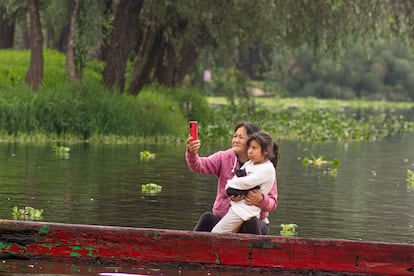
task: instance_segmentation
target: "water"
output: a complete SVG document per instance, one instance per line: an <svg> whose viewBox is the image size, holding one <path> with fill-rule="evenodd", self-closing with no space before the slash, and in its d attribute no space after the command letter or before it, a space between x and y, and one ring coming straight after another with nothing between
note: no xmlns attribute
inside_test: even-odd
<svg viewBox="0 0 414 276"><path fill-rule="evenodd" d="M43 221L189 230L193 228L200 214L211 209L216 190L216 177L208 175L200 175L190 172L185 164L183 145L103 145L75 144L67 145L71 150L69 158L57 157L52 151L53 144L16 144L0 143L0 213L2 218L11 219L12 206L29 206L44 210ZM407 184L406 169L414 170L414 133L374 143L349 144L327 143L310 145L289 141L280 141L281 161L277 171L278 177L279 207L270 215L271 225L270 234L279 235L280 223L296 223L299 237L339 238L394 242L414 242L414 189ZM341 163L336 178L324 173L327 168L304 167L299 159L310 156L306 148L315 155L323 155L326 160L339 159ZM162 186L162 192L155 195L141 193L141 184L154 183ZM203 145L201 154L208 154L227 145ZM140 160L140 151L149 150L157 155L154 160Z"/></svg>
<svg viewBox="0 0 414 276"><path fill-rule="evenodd" d="M166 145L64 144L71 149L69 157L55 155L52 150L53 144L28 144L0 143L0 217L12 220L12 206L29 206L44 210L43 221L56 222L192 230L201 213L211 209L216 190L216 177L208 175L199 175L189 171L184 160L184 145ZM292 141L280 141L281 159L277 172L278 177L279 207L270 216L271 225L270 234L280 235L280 223L294 223L298 225L297 236L315 238L340 238L357 240L414 243L414 188L407 183L406 169L414 170L414 132L403 136L397 136L373 143L354 143L350 144L332 143L308 144ZM341 163L336 178L323 172L328 169L302 166L301 159L311 156L303 149L307 149L315 155L323 155L326 160L339 159ZM141 184L154 183L162 186L162 192L154 195L142 193ZM220 149L225 149L228 145L204 144L200 154L205 155ZM140 160L140 152L145 150L156 153L154 160Z"/></svg>

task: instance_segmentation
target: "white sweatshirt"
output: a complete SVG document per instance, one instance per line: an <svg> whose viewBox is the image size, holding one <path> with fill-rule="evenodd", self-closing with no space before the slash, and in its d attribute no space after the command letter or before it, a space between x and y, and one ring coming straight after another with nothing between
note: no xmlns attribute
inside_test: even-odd
<svg viewBox="0 0 414 276"><path fill-rule="evenodd" d="M250 159L240 168L246 170L246 176L240 177L235 176L227 182L226 189L229 187L241 190L247 190L255 187L260 185L260 191L264 194L268 194L271 189L276 178L276 171L271 161L267 160L266 162L255 165ZM253 217L257 217L259 218L261 210L258 206L252 205L247 205L244 199L239 201L231 201L231 204L233 211L245 221L250 219Z"/></svg>

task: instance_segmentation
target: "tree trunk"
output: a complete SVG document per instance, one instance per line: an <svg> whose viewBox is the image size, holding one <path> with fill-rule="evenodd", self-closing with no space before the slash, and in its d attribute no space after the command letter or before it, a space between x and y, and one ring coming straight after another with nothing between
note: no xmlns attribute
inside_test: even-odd
<svg viewBox="0 0 414 276"><path fill-rule="evenodd" d="M23 49L30 49L30 31L29 27L30 23L28 19L26 18L24 18L21 22L21 26L22 40L23 46L22 44Z"/></svg>
<svg viewBox="0 0 414 276"><path fill-rule="evenodd" d="M163 43L163 31L160 29L158 29L155 34L152 44L148 51L148 55L144 57L145 62L142 64L135 62L134 65L134 69L133 73L131 77L131 81L130 85L128 89L128 94L133 95L138 95L140 91L144 86L150 82L151 78L151 73L154 67L157 63L160 57L161 59L164 46Z"/></svg>
<svg viewBox="0 0 414 276"><path fill-rule="evenodd" d="M174 86L174 82L175 74L178 63L178 57L174 48L172 44L167 42L165 44L165 48L162 54L165 58L160 58L155 70L154 75L160 84L164 85L169 87ZM165 60L166 62L163 61Z"/></svg>
<svg viewBox="0 0 414 276"><path fill-rule="evenodd" d="M139 30L138 18L145 0L121 0L117 8L113 31L111 32L109 45L105 49L104 60L106 64L103 74L103 81L105 86L111 89L117 89L121 92L123 92L125 88L125 75L126 67L133 45L136 40Z"/></svg>
<svg viewBox="0 0 414 276"><path fill-rule="evenodd" d="M159 64L155 73L155 77L158 81L160 83L166 86L177 86L182 85L184 79L191 67L196 61L198 58L200 53L207 43L210 36L204 35L206 36L199 36L194 43L183 43L183 47L181 49L175 50L171 44L168 44L167 55L164 59L160 59L161 61L166 60L168 64Z"/></svg>
<svg viewBox="0 0 414 276"><path fill-rule="evenodd" d="M79 0L72 0L71 3L70 27L70 29L68 39L68 43L66 53L66 74L69 81L73 82L77 82L78 80L76 72L75 61L75 55L74 50L75 52L74 46L75 40L76 26L76 22L77 14L79 6Z"/></svg>
<svg viewBox="0 0 414 276"><path fill-rule="evenodd" d="M206 42L204 42L202 47L201 48L201 43L197 49L195 46L189 45L185 45L182 50L181 55L181 63L180 67L176 69L174 81L174 85L182 85L184 81L185 77L188 73L191 67L196 61L198 59L199 55L201 52L203 47L205 46Z"/></svg>
<svg viewBox="0 0 414 276"><path fill-rule="evenodd" d="M7 17L5 13L6 13L5 8L0 8L0 49L14 48L13 47L14 40L15 22L15 16L13 16Z"/></svg>
<svg viewBox="0 0 414 276"><path fill-rule="evenodd" d="M60 52L65 53L67 49L68 44L68 40L70 29L71 28L67 25L65 25L60 32L58 40L56 41L53 48L59 51Z"/></svg>
<svg viewBox="0 0 414 276"><path fill-rule="evenodd" d="M37 90L40 87L43 76L43 38L41 28L40 16L39 11L39 0L28 0L29 5L30 25L30 48L31 52L29 69L26 73L26 82L33 90Z"/></svg>

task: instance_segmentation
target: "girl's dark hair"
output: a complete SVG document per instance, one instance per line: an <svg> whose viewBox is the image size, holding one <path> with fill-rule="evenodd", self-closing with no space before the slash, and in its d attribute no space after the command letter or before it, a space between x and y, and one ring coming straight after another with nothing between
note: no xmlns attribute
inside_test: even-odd
<svg viewBox="0 0 414 276"><path fill-rule="evenodd" d="M248 136L249 136L257 132L261 131L260 127L257 124L249 122L240 122L236 124L234 131L234 134L239 128L243 127L245 128Z"/></svg>
<svg viewBox="0 0 414 276"><path fill-rule="evenodd" d="M255 141L261 146L261 150L264 155L266 151L267 153L268 151L267 157L273 164L276 169L278 162L280 158L279 147L279 145L273 141L272 137L268 134L268 133L260 131L262 132L257 132L250 135L247 141L247 146L250 146L251 141Z"/></svg>

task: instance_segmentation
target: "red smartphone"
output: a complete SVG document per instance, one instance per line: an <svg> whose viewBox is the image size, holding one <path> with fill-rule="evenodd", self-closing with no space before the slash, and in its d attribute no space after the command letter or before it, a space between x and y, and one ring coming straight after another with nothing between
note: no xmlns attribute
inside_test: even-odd
<svg viewBox="0 0 414 276"><path fill-rule="evenodd" d="M189 124L189 128L190 134L193 140L198 140L198 122L196 121L190 121Z"/></svg>

